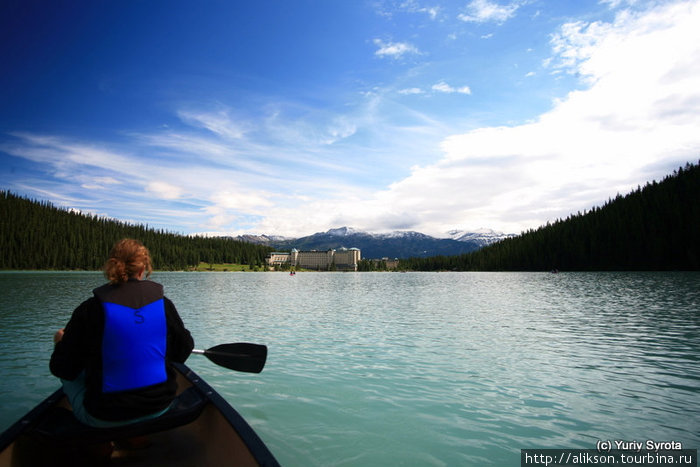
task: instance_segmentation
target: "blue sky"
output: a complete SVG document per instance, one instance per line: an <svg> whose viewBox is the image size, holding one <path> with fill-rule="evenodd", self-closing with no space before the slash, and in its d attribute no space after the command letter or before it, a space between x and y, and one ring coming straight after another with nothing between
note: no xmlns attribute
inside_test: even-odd
<svg viewBox="0 0 700 467"><path fill-rule="evenodd" d="M306 235L345 225L368 231L415 230L442 237L451 229L474 230L486 227L514 234L595 206L700 157L700 1L598 0L330 1L196 2L156 1L3 2L0 12L0 188L65 207L182 233Z"/></svg>

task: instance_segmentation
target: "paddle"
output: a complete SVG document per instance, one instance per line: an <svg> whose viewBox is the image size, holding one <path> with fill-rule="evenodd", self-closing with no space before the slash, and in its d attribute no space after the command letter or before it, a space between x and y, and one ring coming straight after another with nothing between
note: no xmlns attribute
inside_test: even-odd
<svg viewBox="0 0 700 467"><path fill-rule="evenodd" d="M228 344L221 344L205 350L193 349L191 353L203 355L213 362L223 367L242 372L260 373L265 365L267 354L267 347L263 345L248 343L230 343Z"/></svg>

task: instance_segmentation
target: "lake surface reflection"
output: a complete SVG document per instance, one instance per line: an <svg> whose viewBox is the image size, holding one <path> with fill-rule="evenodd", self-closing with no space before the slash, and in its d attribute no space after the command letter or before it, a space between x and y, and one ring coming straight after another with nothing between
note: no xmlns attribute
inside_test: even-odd
<svg viewBox="0 0 700 467"><path fill-rule="evenodd" d="M678 441L686 448L700 448L700 414L700 273L297 273L158 273L152 277L163 284L201 349L225 342L255 342L269 345L268 365L260 375L235 373L194 355L187 363L234 404L285 466L452 465L519 465L520 448L595 448L596 440ZM0 277L0 377L0 394L3 404L0 426L3 430L58 386L48 370L53 331L67 322L73 309L104 281L100 273L54 272L1 272Z"/></svg>

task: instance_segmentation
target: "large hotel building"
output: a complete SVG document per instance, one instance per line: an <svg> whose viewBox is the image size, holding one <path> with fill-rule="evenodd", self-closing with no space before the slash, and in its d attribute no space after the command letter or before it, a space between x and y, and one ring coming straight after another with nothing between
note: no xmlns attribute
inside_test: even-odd
<svg viewBox="0 0 700 467"><path fill-rule="evenodd" d="M299 251L293 248L290 253L286 252L271 252L266 261L270 268L277 266L288 265L291 267L297 267L314 270L322 270L357 271L358 265L361 258L361 253L359 249L355 248L342 248L338 250L331 249L326 251Z"/></svg>

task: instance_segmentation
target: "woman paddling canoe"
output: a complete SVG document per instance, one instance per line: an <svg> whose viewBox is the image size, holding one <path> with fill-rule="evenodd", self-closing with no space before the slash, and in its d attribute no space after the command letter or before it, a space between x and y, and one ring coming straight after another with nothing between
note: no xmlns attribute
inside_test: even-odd
<svg viewBox="0 0 700 467"><path fill-rule="evenodd" d="M183 324L172 302L164 297L162 285L144 280L152 270L147 248L135 240L123 240L115 245L104 270L111 283L94 290L94 296L75 310L66 328L57 332L54 338L56 343L50 366L53 373L61 378L64 387L52 394L0 435L0 467L71 466L118 465L122 467L169 466L233 467L258 466L279 467L279 463L246 421L210 386L184 364L190 353L202 354L216 364L237 371L261 373L267 357L267 346L248 343L221 344L206 350L193 350L193 339ZM133 441L146 434L148 443L134 446Z"/></svg>
<svg viewBox="0 0 700 467"><path fill-rule="evenodd" d="M77 307L65 328L58 331L54 337L55 346L50 363L51 372L62 380L64 392L70 401L75 417L84 424L99 427L109 427L133 423L140 420L156 417L167 411L176 394L176 377L170 362L184 363L192 351L194 343L190 333L185 327L172 301L163 295L163 285L146 279L152 271L149 251L140 241L125 238L115 244L105 265L104 270L109 283L94 290L94 295Z"/></svg>
<svg viewBox="0 0 700 467"><path fill-rule="evenodd" d="M0 435L0 467L26 467L49 466L85 467L108 466L131 467L260 467L279 467L279 463L260 438L237 411L213 388L184 364L172 363L177 373L178 394L170 409L164 415L131 424L108 428L90 427L81 423L71 414L62 390L57 390ZM220 344L201 352L215 363L237 371L259 373L264 367L267 351L267 346L247 343ZM134 450L118 446L110 453L102 448L110 446L110 441L127 439L138 435L148 435L149 445L142 449Z"/></svg>

